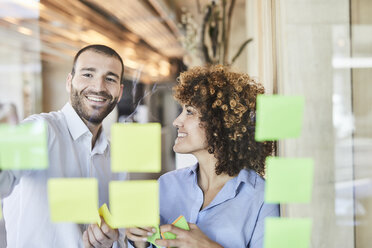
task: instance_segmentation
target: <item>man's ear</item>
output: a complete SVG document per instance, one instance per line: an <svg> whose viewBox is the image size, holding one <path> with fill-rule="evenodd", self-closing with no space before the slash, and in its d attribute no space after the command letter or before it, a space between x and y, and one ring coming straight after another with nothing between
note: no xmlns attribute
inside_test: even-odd
<svg viewBox="0 0 372 248"><path fill-rule="evenodd" d="M120 84L120 91L119 95L118 102L121 100L123 92L124 86L124 84Z"/></svg>
<svg viewBox="0 0 372 248"><path fill-rule="evenodd" d="M72 79L73 77L71 73L70 73L69 73L66 79L66 90L68 93L72 93L70 92L71 90Z"/></svg>

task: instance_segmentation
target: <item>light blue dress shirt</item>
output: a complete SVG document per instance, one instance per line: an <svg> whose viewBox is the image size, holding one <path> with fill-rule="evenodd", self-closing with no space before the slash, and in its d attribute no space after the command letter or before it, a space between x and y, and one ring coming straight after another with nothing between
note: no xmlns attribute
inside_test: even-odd
<svg viewBox="0 0 372 248"><path fill-rule="evenodd" d="M252 170L241 170L238 176L228 181L208 206L201 210L203 203L203 193L197 183L198 163L192 167L185 168L169 172L159 178L160 196L160 218L161 224L170 224L181 215L185 216L186 220L191 223L195 223L209 238L226 248L236 248L240 247L259 248L263 248L264 226L265 218L271 216L275 217L279 216L279 205L275 204L268 204L264 203L264 190L265 180Z"/></svg>

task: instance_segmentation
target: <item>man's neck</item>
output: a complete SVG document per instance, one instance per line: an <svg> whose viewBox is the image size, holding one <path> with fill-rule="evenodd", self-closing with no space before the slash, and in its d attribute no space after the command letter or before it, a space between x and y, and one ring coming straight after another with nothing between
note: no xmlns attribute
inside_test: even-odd
<svg viewBox="0 0 372 248"><path fill-rule="evenodd" d="M88 128L92 134L92 150L98 137L102 129L102 123L96 124L95 124L83 119L83 121Z"/></svg>

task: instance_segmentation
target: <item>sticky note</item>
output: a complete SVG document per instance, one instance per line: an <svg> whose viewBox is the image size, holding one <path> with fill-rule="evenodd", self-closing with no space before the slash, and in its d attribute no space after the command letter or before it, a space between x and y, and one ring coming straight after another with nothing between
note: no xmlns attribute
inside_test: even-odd
<svg viewBox="0 0 372 248"><path fill-rule="evenodd" d="M172 224L177 227L186 230L190 230L189 226L184 216L179 216ZM161 233L163 239L176 239L176 235L170 232Z"/></svg>
<svg viewBox="0 0 372 248"><path fill-rule="evenodd" d="M300 136L302 127L304 106L304 96L291 96L269 95L260 95L257 97L256 124L255 140L260 141L266 141L290 138L295 138Z"/></svg>
<svg viewBox="0 0 372 248"><path fill-rule="evenodd" d="M114 172L160 172L161 168L161 125L158 123L149 123L145 124L131 123L132 124L114 123L111 129L111 170Z"/></svg>
<svg viewBox="0 0 372 248"><path fill-rule="evenodd" d="M155 242L155 240L160 239L161 239L160 232L160 230L158 226L157 226L153 228L157 229L156 230L156 234L155 232L152 236L148 237L147 241L154 245L155 247L160 248L162 247L160 246L158 246Z"/></svg>
<svg viewBox="0 0 372 248"><path fill-rule="evenodd" d="M8 125L0 125L0 169L5 170L21 170L42 169L46 169L48 165L47 132L47 128L45 123L41 121L31 123L27 123L16 126Z"/></svg>
<svg viewBox="0 0 372 248"><path fill-rule="evenodd" d="M107 225L112 229L113 229L117 228L114 222L114 220L108 208L106 203L105 203L100 207L99 211L99 215L102 216ZM98 222L99 226L101 226L101 221Z"/></svg>
<svg viewBox="0 0 372 248"><path fill-rule="evenodd" d="M54 222L71 222L83 224L96 223L98 217L98 183L96 179L92 178L57 178L48 180L48 190L49 204L51 220Z"/></svg>
<svg viewBox="0 0 372 248"><path fill-rule="evenodd" d="M314 163L312 159L308 158L290 158L268 157L266 160L266 165L267 169L266 174L265 197L265 202L270 203L307 203L311 202L313 178L313 171Z"/></svg>
<svg viewBox="0 0 372 248"><path fill-rule="evenodd" d="M137 180L135 181L111 181L109 185L109 192L111 213L116 225L121 228L140 226L147 227L149 226L154 227L159 225L159 188L157 180Z"/></svg>
<svg viewBox="0 0 372 248"><path fill-rule="evenodd" d="M306 248L310 247L311 229L312 223L311 219L306 218L304 219L298 219L290 218L292 219L284 218L266 218L265 223L264 244L264 248Z"/></svg>

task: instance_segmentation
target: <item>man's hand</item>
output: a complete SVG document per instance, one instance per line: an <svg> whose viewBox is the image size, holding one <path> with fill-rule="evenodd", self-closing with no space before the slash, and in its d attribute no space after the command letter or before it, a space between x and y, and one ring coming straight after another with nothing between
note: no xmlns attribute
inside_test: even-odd
<svg viewBox="0 0 372 248"><path fill-rule="evenodd" d="M106 223L102 217L100 217L101 219L101 226L100 228L97 224L93 224L89 225L88 229L83 233L83 237L84 247L87 248L108 248L112 247L113 243L118 240L119 236L119 232L118 229L111 229Z"/></svg>
<svg viewBox="0 0 372 248"><path fill-rule="evenodd" d="M196 224L188 223L190 228L189 231L181 229L170 224L164 225L160 227L161 232L170 232L176 234L177 238L173 240L157 240L154 242L158 245L168 247L172 247L187 248L191 247L196 248L221 248L223 247L216 243L211 240L200 230Z"/></svg>

